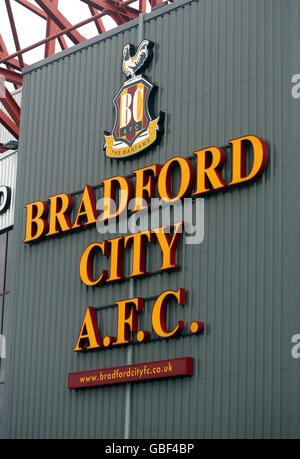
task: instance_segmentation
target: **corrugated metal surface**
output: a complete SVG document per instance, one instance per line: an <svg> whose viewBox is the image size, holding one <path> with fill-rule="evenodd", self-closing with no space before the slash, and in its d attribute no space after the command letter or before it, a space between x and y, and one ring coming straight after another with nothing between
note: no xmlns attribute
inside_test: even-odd
<svg viewBox="0 0 300 459"><path fill-rule="evenodd" d="M5 186L10 188L11 192L10 204L8 210L0 215L0 231L13 226L14 220L15 201L16 193L16 186L17 164L17 158L18 154L15 150L15 152L10 152L2 155L2 158L0 155L0 185Z"/></svg>
<svg viewBox="0 0 300 459"><path fill-rule="evenodd" d="M158 87L155 109L166 112L165 133L160 144L148 153L126 161L107 160L102 151L104 130L111 130L113 123L112 99L123 82L120 66L123 45L128 42L138 44L138 20L87 44L30 68L24 76L17 204L15 222L15 287L10 306L13 335L9 337L8 428L10 437L29 438L121 438L128 435L132 438L259 438L300 437L300 383L299 362L291 357L291 336L300 331L299 300L299 188L300 106L290 97L291 74L299 72L299 3L293 0L198 0L163 8L145 17L143 36L155 42L154 59L146 73ZM100 238L94 228L28 246L23 245L25 218L24 204L59 193L82 190L87 183L96 187L102 179L118 175L127 175L146 164L161 163L176 155L189 156L197 149L212 145L225 145L230 139L253 133L268 140L270 159L266 174L255 184L214 194L205 199L205 235L202 245L182 245L179 254L180 272L154 274L143 279L93 289L82 287L78 273L79 258L86 245ZM203 336L187 336L171 340L153 340L147 344L78 355L72 352L86 307L95 305L103 333L115 333L116 309L102 307L132 296L154 297L164 290L185 287L188 292L187 307L170 310L170 320L203 320L207 326ZM127 364L131 351L133 363L185 356L195 357L195 375L191 378L138 384L70 392L67 388L67 372ZM148 262L150 272L155 271L161 262L158 250L152 247ZM147 300L141 323L149 330L152 300ZM129 403L130 412L125 415L126 399ZM129 256L124 269L128 274Z"/></svg>

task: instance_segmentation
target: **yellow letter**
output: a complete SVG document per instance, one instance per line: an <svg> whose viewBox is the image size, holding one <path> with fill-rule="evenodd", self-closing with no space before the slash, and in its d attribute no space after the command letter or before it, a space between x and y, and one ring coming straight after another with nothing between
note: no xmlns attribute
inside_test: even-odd
<svg viewBox="0 0 300 459"><path fill-rule="evenodd" d="M176 252L183 232L184 222L180 222L173 225L174 227L174 233L171 239L170 232L170 226L165 226L151 230L155 233L161 249L163 257L162 265L158 270L166 270L171 269L180 268L180 265L176 264Z"/></svg>
<svg viewBox="0 0 300 459"><path fill-rule="evenodd" d="M100 249L103 255L106 256L108 255L107 241L103 241L102 243L93 243L88 246L83 253L81 257L79 270L80 272L80 277L83 283L88 286L94 286L99 285L105 281L108 274L106 270L103 270L100 276L95 280L93 276L93 264L94 256L97 250Z"/></svg>
<svg viewBox="0 0 300 459"><path fill-rule="evenodd" d="M48 204L44 202L39 201L24 205L27 209L26 226L26 233L25 238L22 242L27 243L42 238L46 234L48 230L48 223L47 219L48 211ZM36 227L34 232L33 225Z"/></svg>
<svg viewBox="0 0 300 459"><path fill-rule="evenodd" d="M123 278L123 248L124 238L120 237L116 238L107 241L110 245L111 258L110 261L110 276L107 280L107 282L111 282L125 279Z"/></svg>
<svg viewBox="0 0 300 459"><path fill-rule="evenodd" d="M167 202L174 202L187 196L190 192L194 185L195 177L195 171L193 166L190 160L185 158L179 157L174 157L164 164L159 175L158 182L158 191L161 199ZM173 171L177 163L180 168L181 174L179 191L178 191L176 196L173 196L172 185Z"/></svg>
<svg viewBox="0 0 300 459"><path fill-rule="evenodd" d="M76 345L73 351L76 352L81 351L84 349L90 350L102 347L101 337L97 323L97 321L93 307L88 307L83 321L78 340ZM84 348L84 340L89 340L89 346Z"/></svg>
<svg viewBox="0 0 300 459"><path fill-rule="evenodd" d="M133 239L132 268L132 273L127 277L133 277L140 276L148 274L145 270L146 254L146 242L153 242L154 236L150 230L144 232L132 234L125 237L124 244L125 248L127 248Z"/></svg>
<svg viewBox="0 0 300 459"><path fill-rule="evenodd" d="M161 165L155 164L150 166L140 169L134 171L136 176L135 195L135 208L131 211L134 212L141 210L146 209L145 201L147 201L147 198L151 198L155 197L155 180L161 169ZM149 176L149 172L150 173L154 174Z"/></svg>
<svg viewBox="0 0 300 459"><path fill-rule="evenodd" d="M133 187L131 181L127 178L119 176L111 178L101 181L104 185L104 210L100 220L102 221L105 220L118 217L121 213L127 209L127 203L131 200L133 191ZM117 204L116 199L116 188L117 184L119 187L119 197L120 195L119 206L116 211Z"/></svg>
<svg viewBox="0 0 300 459"><path fill-rule="evenodd" d="M266 142L261 138L254 136L246 136L241 138L236 139L229 141L232 145L232 181L227 185L233 185L251 181L261 176L265 170L268 162L268 148ZM253 148L253 164L251 172L246 177L246 144L247 142L251 144Z"/></svg>
<svg viewBox="0 0 300 459"><path fill-rule="evenodd" d="M50 203L49 230L46 236L52 236L52 235L70 230L72 226L69 215L72 209L73 205L73 198L70 194L66 194L62 193L54 196L49 197Z"/></svg>
<svg viewBox="0 0 300 459"><path fill-rule="evenodd" d="M80 227L84 225L88 225L96 223L98 216L96 209L95 199L91 185L86 185L81 201L77 215L74 224L72 228L73 229ZM84 224L83 221L85 218L86 222Z"/></svg>
<svg viewBox="0 0 300 459"><path fill-rule="evenodd" d="M180 305L185 305L185 289L180 288L177 292L169 290L162 293L157 299L153 307L152 314L152 323L153 329L158 336L165 338L169 338L174 337L180 334L184 327L184 321L178 321L177 325L172 331L168 331L166 324L166 310L168 303L170 297L175 297Z"/></svg>
<svg viewBox="0 0 300 459"><path fill-rule="evenodd" d="M225 187L226 183L221 174L221 170L225 162L226 156L224 150L216 147L212 147L205 149L194 152L195 155L197 155L197 184L195 193L192 195L200 195L211 191L211 189L219 189ZM208 154L212 158L208 161Z"/></svg>
<svg viewBox="0 0 300 459"><path fill-rule="evenodd" d="M118 306L118 330L117 341L112 345L116 345L127 344L132 343L131 336L131 332L137 332L137 311L143 311L143 298L136 297L131 299L115 302ZM136 309L136 311L131 308L132 304Z"/></svg>

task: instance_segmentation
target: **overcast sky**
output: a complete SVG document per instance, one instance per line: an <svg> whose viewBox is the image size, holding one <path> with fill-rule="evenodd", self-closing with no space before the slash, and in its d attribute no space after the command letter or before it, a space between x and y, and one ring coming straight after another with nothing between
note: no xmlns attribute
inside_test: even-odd
<svg viewBox="0 0 300 459"><path fill-rule="evenodd" d="M12 0L11 3L19 38L21 48L24 48L36 42L41 40L45 37L46 25L46 21L29 11L25 8ZM77 0L59 0L58 6L60 11L64 14L71 23L75 24L91 16L90 11L87 5ZM10 28L8 17L4 0L0 0L0 32L10 53L15 53L15 48L14 43ZM24 60L26 64L30 64L44 58L44 45L36 50L30 51L24 55ZM95 24L91 23L79 29L80 33L88 39L98 34ZM104 22L107 29L111 28L115 25L114 21L109 18L104 18ZM56 40L56 51L60 51L60 46ZM73 44L67 39L68 47ZM33 0L28 0L33 4L37 6Z"/></svg>

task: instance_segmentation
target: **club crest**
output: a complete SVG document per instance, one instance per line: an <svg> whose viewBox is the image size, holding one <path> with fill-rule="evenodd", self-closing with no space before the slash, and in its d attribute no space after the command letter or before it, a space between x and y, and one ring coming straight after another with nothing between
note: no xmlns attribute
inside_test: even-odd
<svg viewBox="0 0 300 459"><path fill-rule="evenodd" d="M162 132L163 115L161 112L157 118L153 115L153 109L154 86L144 77L143 72L151 60L152 56L153 43L147 40L143 40L138 47L136 52L132 45L126 44L123 49L122 71L128 79L123 85L113 99L113 103L115 111L115 120L112 132L110 133L105 132L105 140L104 149L108 157L120 159L129 157L146 150L157 142Z"/></svg>

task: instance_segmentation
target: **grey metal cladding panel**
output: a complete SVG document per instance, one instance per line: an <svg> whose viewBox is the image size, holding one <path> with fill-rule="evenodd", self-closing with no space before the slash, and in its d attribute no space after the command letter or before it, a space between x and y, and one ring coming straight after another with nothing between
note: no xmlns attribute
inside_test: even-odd
<svg viewBox="0 0 300 459"><path fill-rule="evenodd" d="M169 92L171 102L165 101L167 120L171 127L166 150L184 154L191 138L193 143L187 154L200 146L214 144L221 145L231 138L252 132L268 140L270 147L270 163L267 173L257 185L209 197L205 202L205 242L199 247L185 246L186 252L181 279L176 278L176 287L185 286L190 294L186 309L191 308L193 312L189 319L204 320L207 330L204 338L180 338L175 349L173 343L159 345L164 358L177 353L194 356L198 367L198 380L172 382L167 405L171 410L167 415L161 399L144 397L146 411L156 414L157 424L146 416L138 423L133 421L133 435L159 436L167 438L171 435L184 437L249 437L278 436L285 430L281 414L282 406L280 396L283 385L280 372L282 361L289 358L288 354L282 355L282 251L282 189L281 166L284 138L282 97L288 97L288 76L282 68L282 29L290 4L283 12L283 3L227 2L212 1L184 6L185 14L173 11L168 19L164 16L147 25L145 36L165 36L159 49L162 63L168 51L173 67L169 66L169 73L176 76ZM188 48L191 56L196 55L196 68L189 73ZM299 436L299 428L295 421L288 434ZM155 285L158 291L164 290L167 282L161 278L161 284ZM144 292L148 281L139 282L138 292ZM173 415L175 399L180 406L178 416ZM141 348L135 346L134 350L142 361ZM137 408L133 410L137 417L139 399L133 398ZM137 386L133 391L138 394L144 390ZM183 413L188 419L186 423L181 422ZM190 416L186 414L185 405L189 407ZM284 340L290 342L290 336L285 335ZM170 85L170 76L164 74ZM170 278L170 289L174 285ZM149 392L155 392L151 385Z"/></svg>
<svg viewBox="0 0 300 459"><path fill-rule="evenodd" d="M200 145L219 144L242 133L254 132L268 140L270 147L270 164L264 178L257 184L247 188L209 197L205 205L205 242L200 248L187 246L182 281L176 285L188 288L190 301L187 306L193 308L193 319L204 320L207 325L205 340L200 339L198 349L193 338L184 338L186 356L190 351L199 366L199 385L191 389L195 380L191 380L187 398L182 401L183 392L179 387L173 399L189 404L191 414L183 427L181 416L166 415L160 400L144 398L146 409L155 414L160 427L150 433L167 438L175 430L177 436L228 437L299 436L299 410L293 408L293 402L299 398L294 381L298 381L296 362L291 360L289 346L292 330L287 334L288 311L293 312L294 334L299 327L299 288L295 279L300 264L294 251L299 245L297 199L299 192L297 173L299 161L299 132L293 128L299 118L298 109L293 108L293 122L287 115L291 109L289 86L291 67L285 68L287 59L286 48L295 40L290 35L287 44L282 38L289 29L290 13L300 8L294 3L272 2L202 2L203 8L197 10L194 3L184 9L194 8L194 15L182 17L177 12L172 25L177 26L177 39L168 43L170 55L177 49L179 66L173 88L178 100L188 99L186 79L181 77L185 57L179 52L180 46L185 49L192 34L185 34L184 22L200 24L196 29L202 33L203 42L198 39L198 68L189 77L189 83L197 75L199 79L196 104L190 100L187 107L196 107L196 125L191 133L195 148ZM189 141L183 133L187 132L191 124L181 130L179 126L188 117L180 116L185 108L183 102L177 116L173 117L176 146ZM144 424L133 422L133 436L149 434L155 423L144 417ZM286 230L289 234L288 239L282 234L284 194L291 204L285 206ZM172 36L165 22L161 27L165 35ZM291 134L294 144L284 148ZM164 20L163 16L155 21L157 29ZM147 282L139 284L138 291L143 292ZM286 418L288 411L294 416L292 422ZM173 347L164 355L176 354ZM283 365L288 367L287 375L281 370ZM281 257L288 246L288 256ZM283 189L282 168L285 172ZM287 242L292 235L293 243ZM143 392L137 387L135 393ZM198 264L199 269L190 269ZM162 280L161 290L166 285ZM135 352L143 350L136 347Z"/></svg>
<svg viewBox="0 0 300 459"><path fill-rule="evenodd" d="M191 378L131 385L130 432L132 438L299 437L299 362L290 358L290 337L300 331L299 314L299 187L298 183L300 134L298 128L300 108L290 97L290 75L299 72L297 15L300 7L295 0L198 0L173 8L163 15L145 16L144 36L155 41L154 58L146 74L158 85L155 109L166 113L165 133L159 146L147 153L123 162L106 159L103 152L103 131L112 129L113 122L112 98L123 82L120 66L122 46L128 42L137 43L137 25L24 74L21 135L18 174L18 196L15 216L16 288L10 297L14 332L9 362L9 428L11 437L86 437L119 438L124 436L125 386L70 393L66 388L68 372L127 364L128 348L123 348L78 355L72 352L86 307L95 305L103 333L115 332L116 308L102 308L119 299L129 298L132 285L135 296L152 297L167 289L187 288L187 305L169 307L168 320L173 324L177 319L205 321L206 330L203 336L187 336L132 346L134 363L191 355L195 360L195 375ZM205 199L205 241L199 246L181 244L178 256L182 269L172 273L155 274L143 279L92 289L84 288L79 280L78 264L83 248L100 237L94 228L24 247L20 242L24 237L25 214L23 204L61 192L77 192L87 184L96 185L104 178L127 174L147 164L162 163L174 155L190 156L194 150L211 145L225 145L229 140L249 133L264 137L270 146L270 161L265 175L255 184L214 194ZM152 300L148 300L141 316L141 324L150 331ZM159 251L152 247L149 252L149 271L156 270L160 263ZM124 262L124 272L129 273L129 257Z"/></svg>

